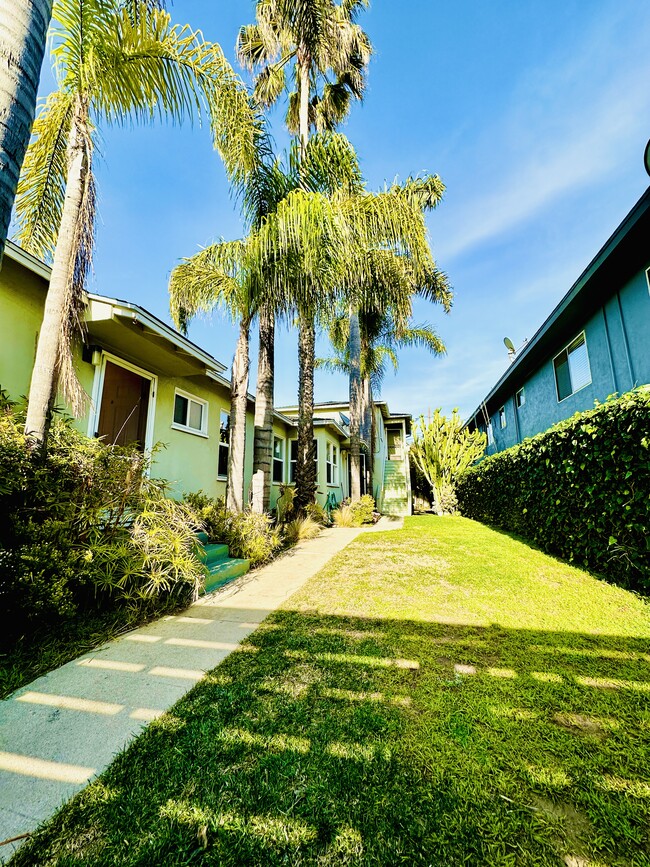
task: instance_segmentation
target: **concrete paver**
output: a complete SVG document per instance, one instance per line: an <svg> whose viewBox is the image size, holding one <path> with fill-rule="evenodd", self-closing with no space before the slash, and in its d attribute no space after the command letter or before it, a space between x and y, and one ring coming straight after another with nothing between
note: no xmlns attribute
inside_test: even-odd
<svg viewBox="0 0 650 867"><path fill-rule="evenodd" d="M341 528L324 530L318 538L301 544L274 562L199 600L182 614L165 617L125 635L41 677L0 702L0 840L32 832L109 763L151 721L181 698L204 674L225 659L259 624L334 556L362 532L396 528L402 524L384 519L371 529ZM19 843L0 848L0 862L10 856Z"/></svg>

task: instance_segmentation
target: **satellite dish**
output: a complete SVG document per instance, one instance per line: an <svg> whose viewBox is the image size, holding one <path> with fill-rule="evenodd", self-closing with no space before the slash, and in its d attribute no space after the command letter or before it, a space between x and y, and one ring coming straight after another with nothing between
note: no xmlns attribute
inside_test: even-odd
<svg viewBox="0 0 650 867"><path fill-rule="evenodd" d="M645 149L644 158L645 168L648 175L650 175L650 139L647 144Z"/></svg>
<svg viewBox="0 0 650 867"><path fill-rule="evenodd" d="M503 341L505 345L509 352L513 353L516 352L515 347L512 341L507 337L505 337Z"/></svg>

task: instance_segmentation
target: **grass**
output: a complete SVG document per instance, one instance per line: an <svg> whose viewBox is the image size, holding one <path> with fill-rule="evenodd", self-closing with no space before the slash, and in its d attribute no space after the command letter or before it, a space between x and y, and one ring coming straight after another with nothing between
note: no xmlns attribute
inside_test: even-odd
<svg viewBox="0 0 650 867"><path fill-rule="evenodd" d="M340 554L247 641L144 734L14 857L13 865L421 865L564 865L575 867L650 865L650 616L646 602L493 530L465 519L424 517L407 520L404 530L363 535Z"/></svg>

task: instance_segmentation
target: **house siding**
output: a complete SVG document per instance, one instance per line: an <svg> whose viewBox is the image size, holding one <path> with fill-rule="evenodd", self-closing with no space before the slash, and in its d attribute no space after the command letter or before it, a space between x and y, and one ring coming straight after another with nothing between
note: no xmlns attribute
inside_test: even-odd
<svg viewBox="0 0 650 867"><path fill-rule="evenodd" d="M540 432L577 413L593 408L596 401L602 402L614 394L621 394L637 386L650 383L650 294L646 274L649 261L605 301L602 306L567 338L558 339L542 364L524 380L514 379L510 394L504 402L507 424L505 429L500 428L498 408L490 407L494 441L486 450L487 454L496 453ZM558 400L553 359L583 330L585 335L592 382L561 401ZM516 392L523 387L525 391L525 405L516 408L515 398ZM470 421L483 429L485 425L481 414L477 413Z"/></svg>

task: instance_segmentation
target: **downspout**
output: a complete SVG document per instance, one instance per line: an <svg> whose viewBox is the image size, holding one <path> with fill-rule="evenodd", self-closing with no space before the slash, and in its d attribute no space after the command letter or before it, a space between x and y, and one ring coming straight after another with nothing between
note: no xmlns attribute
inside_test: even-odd
<svg viewBox="0 0 650 867"><path fill-rule="evenodd" d="M619 291L617 291L616 296L619 312L624 345L628 369L630 377L630 388L634 388L635 380L634 372L629 347L627 334L623 314Z"/></svg>
<svg viewBox="0 0 650 867"><path fill-rule="evenodd" d="M605 333L609 364L612 378L614 393L618 393L618 388L615 371L613 363L613 358L612 354L610 337L606 314L605 307L603 304L602 310L602 314Z"/></svg>
<svg viewBox="0 0 650 867"><path fill-rule="evenodd" d="M515 422L515 428L516 442L517 444L521 442L521 436L519 420L517 402L516 392L512 399L513 401L514 418Z"/></svg>

